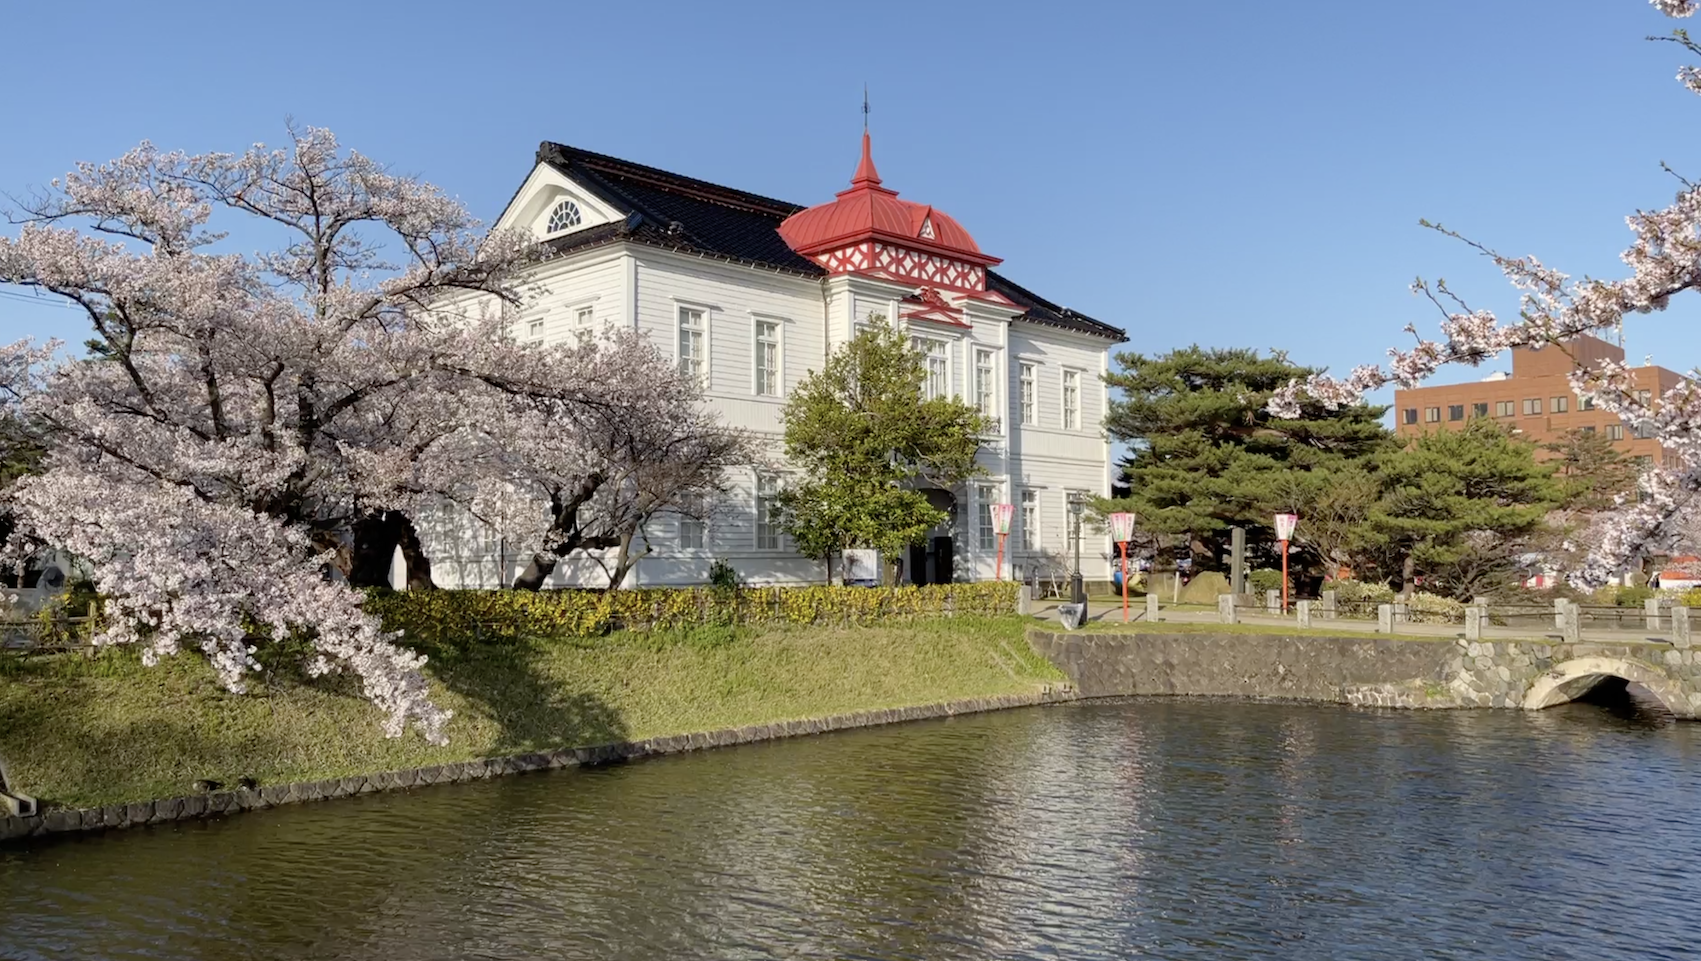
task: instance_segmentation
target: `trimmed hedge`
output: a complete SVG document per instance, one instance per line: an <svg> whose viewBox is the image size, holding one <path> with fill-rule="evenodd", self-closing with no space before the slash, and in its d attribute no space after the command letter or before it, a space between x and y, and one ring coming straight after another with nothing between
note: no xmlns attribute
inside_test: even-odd
<svg viewBox="0 0 1701 961"><path fill-rule="evenodd" d="M743 588L735 590L704 588L652 588L598 592L575 590L544 591L438 590L411 592L372 592L365 609L382 617L388 627L414 634L477 636L598 636L612 630L668 630L707 624L746 626L783 625L868 625L898 619L943 617L958 614L991 615L1015 613L1018 585L1007 581L913 587L873 588L820 586Z"/></svg>

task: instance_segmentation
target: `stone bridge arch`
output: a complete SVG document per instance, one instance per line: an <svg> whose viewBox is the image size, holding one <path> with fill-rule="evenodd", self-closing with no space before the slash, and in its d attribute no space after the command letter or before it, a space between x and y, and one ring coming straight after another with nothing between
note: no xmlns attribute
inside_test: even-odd
<svg viewBox="0 0 1701 961"><path fill-rule="evenodd" d="M1660 668L1632 658L1609 656L1583 656L1556 664L1533 681L1523 701L1524 710L1538 710L1570 701L1583 695L1607 677L1616 677L1634 683L1650 692L1668 710L1679 718L1694 718L1696 713L1682 683Z"/></svg>

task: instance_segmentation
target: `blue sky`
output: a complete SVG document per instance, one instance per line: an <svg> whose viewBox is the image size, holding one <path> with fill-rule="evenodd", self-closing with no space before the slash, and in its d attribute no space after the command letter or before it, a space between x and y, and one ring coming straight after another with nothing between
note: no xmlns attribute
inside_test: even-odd
<svg viewBox="0 0 1701 961"><path fill-rule="evenodd" d="M644 4L469 4L297 2L288 10L247 5L36 4L7 11L9 108L0 151L0 189L15 194L64 172L74 161L111 159L144 138L176 150L231 150L281 137L285 117L334 129L346 144L437 183L491 220L528 170L538 140L554 139L801 203L820 202L845 185L855 164L863 82L871 88L876 159L888 186L953 213L1021 284L1130 331L1132 348L1152 352L1189 344L1288 348L1296 360L1338 369L1379 358L1409 321L1433 331L1434 311L1406 290L1413 276L1444 277L1477 305L1509 312L1516 303L1491 267L1462 247L1416 226L1426 216L1515 254L1531 253L1576 275L1618 276L1626 212L1669 202L1676 186L1658 161L1701 180L1701 102L1671 80L1684 51L1642 39L1675 26L1638 0L1431 0L1425 3L1070 3ZM1701 363L1694 308L1686 303L1628 329L1628 352L1683 370ZM84 336L76 315L0 294L0 336Z"/></svg>

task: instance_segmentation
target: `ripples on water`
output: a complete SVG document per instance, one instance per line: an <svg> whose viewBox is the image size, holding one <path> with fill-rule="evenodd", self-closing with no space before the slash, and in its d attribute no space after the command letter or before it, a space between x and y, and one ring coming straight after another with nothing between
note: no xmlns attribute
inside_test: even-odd
<svg viewBox="0 0 1701 961"><path fill-rule="evenodd" d="M1669 723L1629 705L1568 705L1545 712L1387 712L1205 700L1142 700L1024 710L731 749L620 766L458 785L0 850L0 958L533 958L1176 959L1699 958L1701 949L1701 725Z"/></svg>

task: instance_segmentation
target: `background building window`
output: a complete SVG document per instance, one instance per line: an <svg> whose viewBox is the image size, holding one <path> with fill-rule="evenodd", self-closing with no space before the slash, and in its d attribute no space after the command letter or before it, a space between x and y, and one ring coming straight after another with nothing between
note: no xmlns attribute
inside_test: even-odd
<svg viewBox="0 0 1701 961"><path fill-rule="evenodd" d="M1550 399L1551 406L1550 408L1551 412L1556 414L1568 412L1569 406L1569 397L1565 396L1555 396Z"/></svg>
<svg viewBox="0 0 1701 961"><path fill-rule="evenodd" d="M1594 425L1590 425L1580 428L1581 432L1586 435L1591 435L1596 433L1597 429Z"/></svg>
<svg viewBox="0 0 1701 961"><path fill-rule="evenodd" d="M1485 402L1472 404L1472 416L1488 416L1489 405Z"/></svg>
<svg viewBox="0 0 1701 961"><path fill-rule="evenodd" d="M1634 436L1639 439L1652 439L1655 435L1655 427L1652 421L1648 420L1639 421L1635 426Z"/></svg>
<svg viewBox="0 0 1701 961"><path fill-rule="evenodd" d="M1448 410L1448 420L1452 422L1460 421L1464 419L1464 405L1449 405Z"/></svg>
<svg viewBox="0 0 1701 961"><path fill-rule="evenodd" d="M1496 417L1510 417L1514 415L1514 402L1509 400L1496 402Z"/></svg>
<svg viewBox="0 0 1701 961"><path fill-rule="evenodd" d="M1440 407L1430 407L1425 409L1425 421L1428 423L1438 423L1441 419L1441 411Z"/></svg>
<svg viewBox="0 0 1701 961"><path fill-rule="evenodd" d="M1607 438L1611 441L1618 441L1624 439L1624 428L1622 424L1612 424L1607 426Z"/></svg>
<svg viewBox="0 0 1701 961"><path fill-rule="evenodd" d="M780 529L778 524L777 501L779 490L778 480L773 475L758 475L757 483L755 519L755 545L757 550L778 550L780 546Z"/></svg>
<svg viewBox="0 0 1701 961"><path fill-rule="evenodd" d="M948 345L943 341L930 338L912 337L912 347L922 354L926 371L926 378L924 382L924 399L930 400L947 397L949 392L948 369Z"/></svg>
<svg viewBox="0 0 1701 961"><path fill-rule="evenodd" d="M546 233L554 233L563 231L580 224L582 219L579 208L570 200L562 200L555 205L551 212L547 222Z"/></svg>
<svg viewBox="0 0 1701 961"><path fill-rule="evenodd" d="M996 395L994 352L990 350L977 348L975 352L975 384L976 404L981 414L995 422L999 419Z"/></svg>
<svg viewBox="0 0 1701 961"><path fill-rule="evenodd" d="M541 342L544 335L544 321L540 319L528 321L527 330L527 339L531 342Z"/></svg>
<svg viewBox="0 0 1701 961"><path fill-rule="evenodd" d="M1583 396L1579 398L1579 411L1587 411L1595 409L1595 404L1593 396Z"/></svg>
<svg viewBox="0 0 1701 961"><path fill-rule="evenodd" d="M1524 415L1538 415L1542 413L1542 402L1540 398L1528 398L1523 400L1522 407Z"/></svg>
<svg viewBox="0 0 1701 961"><path fill-rule="evenodd" d="M1080 376L1078 371L1064 370L1062 377L1063 413L1063 428L1069 430L1080 430Z"/></svg>
<svg viewBox="0 0 1701 961"><path fill-rule="evenodd" d="M1651 405L1651 390L1645 389L1636 390L1636 396L1639 403L1645 407Z"/></svg>
<svg viewBox="0 0 1701 961"><path fill-rule="evenodd" d="M705 333L704 312L699 309L680 307L678 317L679 334L678 353L680 370L689 376L701 379L705 371Z"/></svg>
<svg viewBox="0 0 1701 961"><path fill-rule="evenodd" d="M679 547L683 549L704 549L706 540L705 503L700 495L684 497L680 506L679 531Z"/></svg>
<svg viewBox="0 0 1701 961"><path fill-rule="evenodd" d="M1037 491L1026 490L1021 493L1020 522L1020 542L1023 550L1031 551L1037 548L1039 542L1038 521L1038 500Z"/></svg>
<svg viewBox="0 0 1701 961"><path fill-rule="evenodd" d="M778 396L780 392L780 365L779 361L780 345L780 328L777 322L757 320L755 330L755 361L756 373L755 390L759 396Z"/></svg>
<svg viewBox="0 0 1701 961"><path fill-rule="evenodd" d="M977 485L978 538L980 549L987 551L997 550L997 539L992 514L992 507L999 502L998 488L993 485Z"/></svg>
<svg viewBox="0 0 1701 961"><path fill-rule="evenodd" d="M1402 419L1404 424L1409 425L1415 425L1418 421L1418 410L1415 408L1408 408L1402 410Z"/></svg>
<svg viewBox="0 0 1701 961"><path fill-rule="evenodd" d="M1022 425L1034 425L1037 421L1036 378L1036 366L1029 363L1021 363L1019 372L1020 394L1020 415Z"/></svg>

